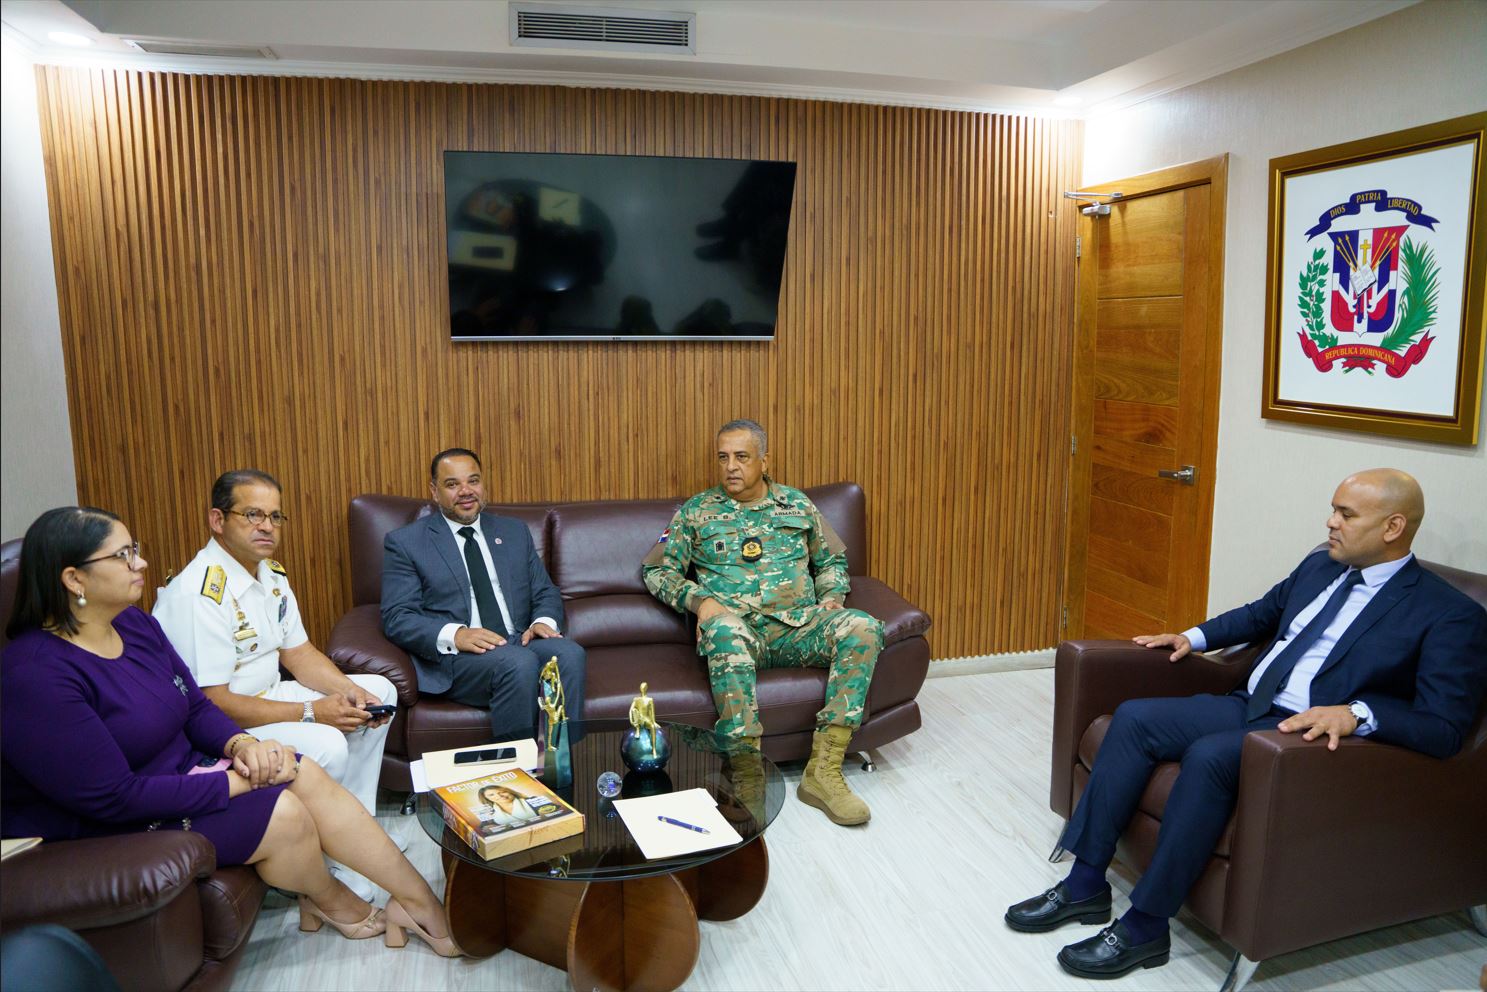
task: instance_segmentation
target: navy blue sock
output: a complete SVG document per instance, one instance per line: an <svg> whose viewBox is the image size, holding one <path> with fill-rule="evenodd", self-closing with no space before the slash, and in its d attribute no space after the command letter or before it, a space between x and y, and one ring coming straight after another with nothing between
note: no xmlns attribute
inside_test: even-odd
<svg viewBox="0 0 1487 992"><path fill-rule="evenodd" d="M1104 870L1080 859L1076 859L1069 875L1064 882L1069 898L1074 901L1080 901L1096 895L1108 889Z"/></svg>
<svg viewBox="0 0 1487 992"><path fill-rule="evenodd" d="M1133 942L1137 944L1143 944L1158 939L1169 931L1169 918L1148 914L1132 906L1120 919Z"/></svg>

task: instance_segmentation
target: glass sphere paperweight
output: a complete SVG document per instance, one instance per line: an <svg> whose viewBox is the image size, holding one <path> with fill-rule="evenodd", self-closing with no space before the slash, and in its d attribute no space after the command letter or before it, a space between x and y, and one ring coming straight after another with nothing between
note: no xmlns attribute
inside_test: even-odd
<svg viewBox="0 0 1487 992"><path fill-rule="evenodd" d="M622 759L627 768L639 772L655 771L664 768L671 752L671 747L664 731L659 728L633 727L623 737L620 750Z"/></svg>
<svg viewBox="0 0 1487 992"><path fill-rule="evenodd" d="M622 782L621 776L614 771L605 771L598 776L596 783L597 790L600 795L607 798L612 798L620 793Z"/></svg>

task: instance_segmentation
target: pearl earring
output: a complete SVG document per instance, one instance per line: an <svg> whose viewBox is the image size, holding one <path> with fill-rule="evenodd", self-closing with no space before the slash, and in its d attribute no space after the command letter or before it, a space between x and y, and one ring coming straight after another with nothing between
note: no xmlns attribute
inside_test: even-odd
<svg viewBox="0 0 1487 992"><path fill-rule="evenodd" d="M87 600L84 593L80 592L76 598L76 602L79 607L85 607L87 604Z"/></svg>

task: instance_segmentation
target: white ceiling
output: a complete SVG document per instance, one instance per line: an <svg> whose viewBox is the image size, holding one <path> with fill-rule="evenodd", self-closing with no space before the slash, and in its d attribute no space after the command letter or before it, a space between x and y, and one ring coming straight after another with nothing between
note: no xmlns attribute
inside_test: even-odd
<svg viewBox="0 0 1487 992"><path fill-rule="evenodd" d="M547 4L696 12L695 55L626 53L511 46L506 0L0 0L5 35L39 62L218 72L545 83L796 96L890 104L1080 116L1120 107L1241 67L1409 6L1418 0L671 0L546 0ZM267 59L144 55L127 44L128 39L267 49ZM94 42L86 49L63 47L47 37L57 30L79 33Z"/></svg>

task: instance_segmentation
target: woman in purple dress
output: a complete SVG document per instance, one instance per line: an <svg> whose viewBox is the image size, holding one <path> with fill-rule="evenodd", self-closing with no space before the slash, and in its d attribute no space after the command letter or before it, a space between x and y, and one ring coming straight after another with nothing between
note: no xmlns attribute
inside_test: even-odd
<svg viewBox="0 0 1487 992"><path fill-rule="evenodd" d="M57 840L159 829L196 830L214 843L220 865L252 864L269 885L300 893L300 929L315 932L324 921L353 939L383 935L388 946L403 946L409 929L446 957L458 954L436 895L361 804L313 762L272 740L258 740L245 733L204 696L156 622L134 606L142 594L146 564L128 531L113 513L92 508L65 507L46 512L29 528L23 542L15 607L6 634L12 639L0 660L0 748L4 762L0 787L0 834ZM325 853L352 867L392 893L384 914L359 898L326 870Z"/></svg>

